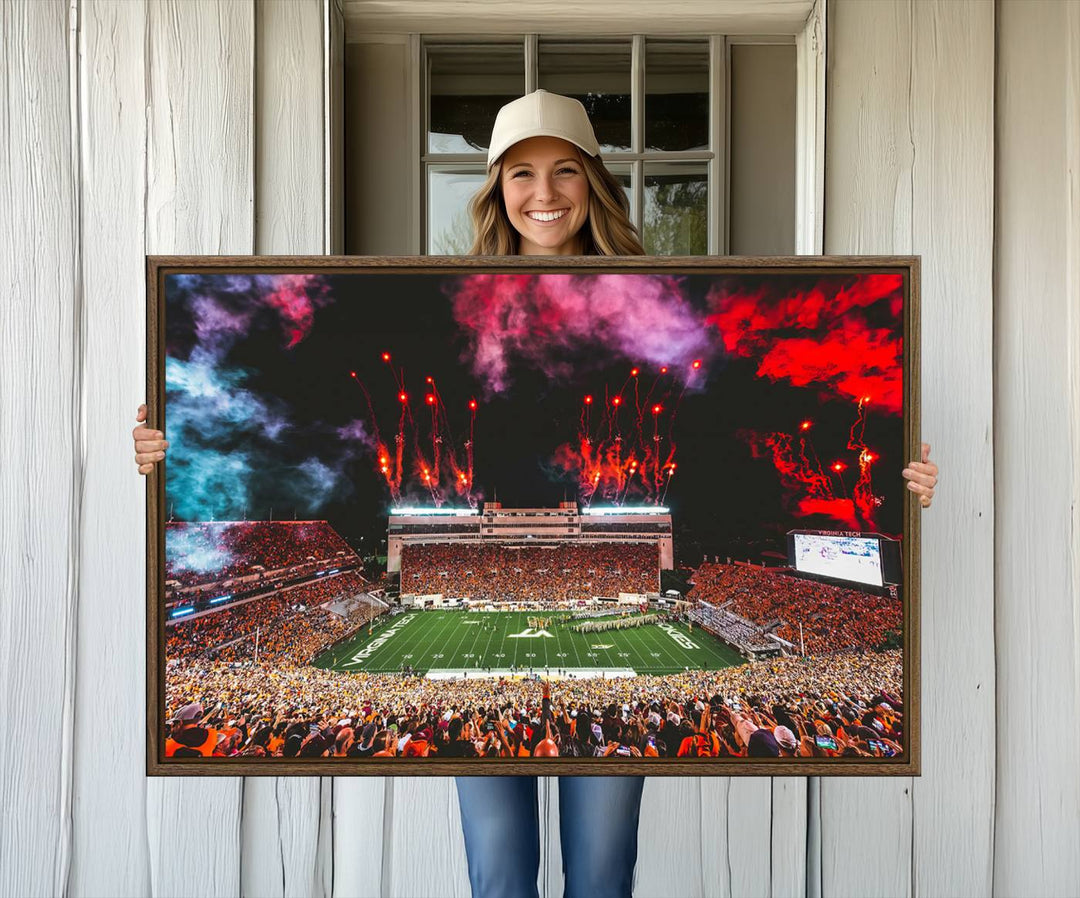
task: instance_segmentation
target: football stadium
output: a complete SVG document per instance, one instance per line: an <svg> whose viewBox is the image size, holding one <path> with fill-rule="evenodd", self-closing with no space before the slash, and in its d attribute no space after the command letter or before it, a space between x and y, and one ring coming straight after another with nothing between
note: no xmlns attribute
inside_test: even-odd
<svg viewBox="0 0 1080 898"><path fill-rule="evenodd" d="M829 578L830 572L863 578L868 568L889 569L868 539L825 534L791 534L794 568L705 561L695 569L688 594L658 590L671 542L671 515L655 507L588 514L567 502L554 509L508 509L490 502L479 513L410 509L389 516L387 571L366 577L363 560L326 521L169 523L166 567L167 701L172 730L166 749L169 757L232 756L332 757L531 756L724 756L832 756L854 749L872 756L895 755L902 743L901 658L889 642L900 630L900 605L895 590Z"/></svg>

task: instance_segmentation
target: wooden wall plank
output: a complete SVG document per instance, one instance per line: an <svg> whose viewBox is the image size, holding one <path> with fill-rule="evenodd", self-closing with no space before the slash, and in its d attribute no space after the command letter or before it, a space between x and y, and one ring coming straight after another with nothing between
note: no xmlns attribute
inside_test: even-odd
<svg viewBox="0 0 1080 898"><path fill-rule="evenodd" d="M244 0L220 4L162 0L148 5L148 32L150 71L147 207L148 254L178 253L247 254L253 251L253 59L254 47L253 2Z"/></svg>
<svg viewBox="0 0 1080 898"><path fill-rule="evenodd" d="M993 336L994 159L994 6L990 3L937 0L912 4L911 139L914 147L912 250L922 256L922 429L944 474L941 496L922 518L922 777L913 780L913 888L916 895L954 896L987 895L992 891L992 828L995 770L994 576ZM963 751L957 751L955 734L963 733Z"/></svg>
<svg viewBox="0 0 1080 898"><path fill-rule="evenodd" d="M68 3L5 4L0 21L0 79L4 106L0 121L0 169L4 198L0 208L0 355L0 507L5 510L0 532L0 689L7 738L0 740L0 894L26 896L58 894L65 888L70 844L70 805L80 501L83 466L80 360L81 299L78 268L76 136L72 108Z"/></svg>
<svg viewBox="0 0 1080 898"><path fill-rule="evenodd" d="M455 782L451 777L397 777L387 780L391 785L387 831L384 835L383 895L393 898L416 898L429 895L441 898L467 898L470 894L467 863Z"/></svg>
<svg viewBox="0 0 1080 898"><path fill-rule="evenodd" d="M728 857L728 873L729 895L736 896L770 896L772 892L772 831L774 815L784 809L773 808L772 779L761 777L732 777L727 796L726 815L728 823L726 844ZM805 815L805 804L794 810ZM705 834L703 826L703 845L707 845ZM712 893L707 882L706 895Z"/></svg>
<svg viewBox="0 0 1080 898"><path fill-rule="evenodd" d="M906 254L912 252L912 171L914 151L910 121L911 11L908 2L865 3L837 0L828 4L828 34L825 253ZM821 894L833 896L908 895L911 891L911 778L879 778L843 779L822 778L820 785L820 850Z"/></svg>
<svg viewBox="0 0 1080 898"><path fill-rule="evenodd" d="M233 898L240 890L240 811L243 779L239 778L191 777L169 777L148 779L147 816L147 838L150 852L151 894L155 898L179 898L186 896Z"/></svg>
<svg viewBox="0 0 1080 898"><path fill-rule="evenodd" d="M538 783L538 799L540 830L540 869L538 887L542 898L561 898L564 890L562 863L560 818L559 813L559 777L540 777Z"/></svg>
<svg viewBox="0 0 1080 898"><path fill-rule="evenodd" d="M809 794L807 777L777 777L772 780L770 863L771 896L775 898L803 898L807 893L807 847Z"/></svg>
<svg viewBox="0 0 1080 898"><path fill-rule="evenodd" d="M703 879L703 847L712 833L702 832L706 817L704 783L717 781L693 778L647 777L643 791L638 840L639 850L634 882L634 895L638 898L650 898L673 895L700 898L709 895L721 896L728 893L711 891ZM718 803L708 814L723 813L723 805Z"/></svg>
<svg viewBox="0 0 1080 898"><path fill-rule="evenodd" d="M728 833L730 827L729 800L733 779L722 776L699 780L700 800L700 827L702 831L699 842L702 847L699 863L702 886L701 891L708 885L708 894L717 898L732 898L731 879L729 868Z"/></svg>
<svg viewBox="0 0 1080 898"><path fill-rule="evenodd" d="M147 211L147 253L247 254L254 250L253 99L254 13L251 1L207 4L168 0L148 6L147 38L150 52ZM242 781L238 778L156 778L149 781L147 810L153 895L235 895L240 893Z"/></svg>
<svg viewBox="0 0 1080 898"><path fill-rule="evenodd" d="M333 783L333 898L380 898L385 893L382 887L383 875L385 834L389 828L384 822L390 809L386 803L386 794L392 780L380 777L358 777L354 778L334 778Z"/></svg>
<svg viewBox="0 0 1080 898"><path fill-rule="evenodd" d="M320 798L319 830L315 865L316 877L314 894L330 898L334 893L334 845L335 841L334 824L334 778L324 777L319 779Z"/></svg>
<svg viewBox="0 0 1080 898"><path fill-rule="evenodd" d="M772 805L772 783L770 779L759 777L716 778L701 780L701 860L703 896L768 896L772 894L771 871L771 834L774 811ZM805 816L804 807L794 809Z"/></svg>
<svg viewBox="0 0 1080 898"><path fill-rule="evenodd" d="M145 530L141 517L146 487L133 462L130 434L136 409L145 396L144 213L146 122L145 4L105 0L79 6L81 155L82 273L84 303L85 469L79 579L79 647L76 673L75 746L95 745L102 740L102 708L113 721L126 720L134 725L110 728L109 750L74 752L73 857L68 889L71 896L145 896L151 891L146 825L145 727L133 724L145 716Z"/></svg>
<svg viewBox="0 0 1080 898"><path fill-rule="evenodd" d="M922 545L922 730L938 737L923 739L923 777L913 780L822 783L822 894L866 893L877 885L882 894L982 895L990 891L990 824L994 785L993 632L993 452L990 443L992 412L993 91L994 10L990 4L935 3L856 4L844 2L832 6L830 102L827 183L826 251L916 253L923 257L922 324L922 433L935 447L933 456L946 473L946 491L924 519ZM864 863L873 863L878 874L870 885L849 876ZM964 733L962 754L941 734Z"/></svg>
<svg viewBox="0 0 1080 898"><path fill-rule="evenodd" d="M257 254L320 254L327 251L324 221L324 188L326 161L324 147L323 0L262 0L256 5L255 220L255 245Z"/></svg>
<svg viewBox="0 0 1080 898"><path fill-rule="evenodd" d="M1080 13L1072 3L998 3L996 330L995 385L996 526L997 740L997 796L994 835L994 894L1075 894L1080 873L1080 772L1072 748L1080 736L1076 711L1080 704L1080 500L1080 278L1080 109Z"/></svg>
<svg viewBox="0 0 1080 898"><path fill-rule="evenodd" d="M317 254L325 251L324 218L324 156L322 35L323 13L321 0L265 0L255 6L254 108L254 251L261 255ZM241 892L245 896L327 896L332 888L332 854L319 849L325 845L323 794L330 800L329 781L325 790L319 778L251 778L244 783L242 831Z"/></svg>
<svg viewBox="0 0 1080 898"><path fill-rule="evenodd" d="M330 873L321 866L326 859L319 854L321 825L321 780L316 777L247 777L244 781L241 827L241 895L262 898L275 896L329 896L329 891L323 889Z"/></svg>

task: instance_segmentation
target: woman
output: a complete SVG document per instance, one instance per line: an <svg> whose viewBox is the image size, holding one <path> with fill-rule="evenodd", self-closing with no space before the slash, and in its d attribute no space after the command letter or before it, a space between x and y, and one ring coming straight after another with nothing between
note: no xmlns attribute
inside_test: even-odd
<svg viewBox="0 0 1080 898"><path fill-rule="evenodd" d="M583 106L578 101L540 90L508 103L499 111L489 144L487 179L469 205L475 232L472 255L642 255L644 251L628 215L628 203L621 186L600 161L599 146ZM637 830L644 777L559 777L560 825L566 896L630 896L637 853ZM456 779L473 898L511 898L536 895L539 864L539 810L536 777L473 776ZM133 431L140 474L149 472L168 446L162 433L140 426ZM929 446L923 444L921 460L903 471L910 487L927 507L933 495L937 469L928 459ZM591 743L590 732L581 733L582 716L578 714L576 739ZM145 421L145 406L141 406L136 420ZM510 739L520 738L520 726Z"/></svg>

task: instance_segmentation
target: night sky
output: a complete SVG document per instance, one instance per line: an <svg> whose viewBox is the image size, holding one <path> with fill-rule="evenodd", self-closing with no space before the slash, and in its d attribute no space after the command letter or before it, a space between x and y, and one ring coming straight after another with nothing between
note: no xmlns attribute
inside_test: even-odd
<svg viewBox="0 0 1080 898"><path fill-rule="evenodd" d="M447 505L469 504L451 485L462 482L446 461L451 448L464 471L472 400L476 400L472 501L497 498L506 506L549 506L580 497L593 469L579 471L585 411L592 448L618 446L625 473L631 457L639 461L627 488L618 489L613 462L603 465L595 504L654 502L659 491L673 516L677 561L697 565L703 553L759 559L762 551L785 552L784 535L791 528L871 530L899 536L902 521L901 292L899 275L674 275L663 271L654 275L447 274L185 275L166 278L166 434L169 441L165 504L177 520L240 520L325 518L356 548L369 551L385 538L392 491L379 467L383 446L393 480L402 383L414 424L406 423L400 502L411 506L434 504L421 473L433 463L430 394L438 396L442 490ZM862 449L873 479L857 487ZM648 467L659 488L644 488L639 467Z"/></svg>

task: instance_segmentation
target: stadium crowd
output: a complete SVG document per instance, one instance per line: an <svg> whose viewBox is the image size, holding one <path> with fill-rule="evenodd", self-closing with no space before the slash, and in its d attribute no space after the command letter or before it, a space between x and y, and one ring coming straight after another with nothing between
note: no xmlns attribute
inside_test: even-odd
<svg viewBox="0 0 1080 898"><path fill-rule="evenodd" d="M720 606L731 601L731 611L766 628L777 620L784 622L772 632L796 646L800 645L800 621L806 653L815 655L852 649L880 647L885 643L887 631L900 629L902 624L902 604L898 598L873 594L788 575L778 570L742 564L733 565L706 563L695 569L689 598Z"/></svg>
<svg viewBox="0 0 1080 898"><path fill-rule="evenodd" d="M166 524L166 551L165 580L175 581L184 587L206 582L219 582L233 577L250 575L256 565L269 571L295 566L311 559L324 560L341 554L355 558L354 550L324 521L272 521L198 523L170 522ZM193 559L199 559L200 564L187 564Z"/></svg>
<svg viewBox="0 0 1080 898"><path fill-rule="evenodd" d="M281 664L235 665L198 660L166 670L169 724L166 754L172 757L477 757L482 758L541 757L883 757L902 751L904 732L900 651L879 653L844 653L826 659L785 657L717 671L617 679L570 680L553 683L549 702L535 680L432 681L421 677L332 672Z"/></svg>
<svg viewBox="0 0 1080 898"><path fill-rule="evenodd" d="M544 757L881 757L902 751L904 732L900 652L863 652L882 644L887 630L900 627L900 601L800 579L747 565L704 564L694 573L692 594L747 640L766 626L796 644L801 621L808 657L780 657L716 671L608 679L571 679L543 686L534 679L429 680L421 676L324 671L307 666L316 655L386 610L385 602L364 598L367 582L355 571L326 577L196 617L170 622L167 631L166 697L169 719L166 755L173 757ZM587 597L652 592L660 585L656 547L629 543L595 543L548 548L458 544L404 548L400 591L535 608L583 603ZM167 578L205 584L291 565L302 572L316 560L354 553L324 522L170 525L188 557L205 541L221 564L209 573L168 569ZM608 629L647 619L633 616L578 623L578 627ZM597 617L608 609L578 607L578 615Z"/></svg>
<svg viewBox="0 0 1080 898"><path fill-rule="evenodd" d="M340 597L362 595L367 583L359 573L345 572L218 610L195 618L181 618L167 625L166 659L184 659L209 653L222 660L235 660L254 656L255 643L254 636L258 628L260 659L302 662L385 609L382 604L360 603L354 612L344 617L317 607Z"/></svg>
<svg viewBox="0 0 1080 898"><path fill-rule="evenodd" d="M620 592L637 593L656 592L659 584L659 559L656 545L635 543L563 543L550 547L515 547L485 544L406 545L402 552L401 589L402 594L426 595L441 594L448 598L468 598L492 601L568 601L596 596L617 596Z"/></svg>

